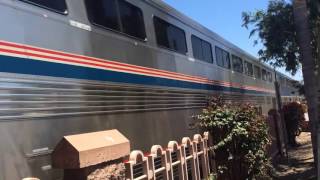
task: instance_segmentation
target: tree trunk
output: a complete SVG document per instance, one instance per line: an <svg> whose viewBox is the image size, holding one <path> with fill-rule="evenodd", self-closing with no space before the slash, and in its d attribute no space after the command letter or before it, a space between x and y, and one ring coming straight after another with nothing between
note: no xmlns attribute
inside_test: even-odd
<svg viewBox="0 0 320 180"><path fill-rule="evenodd" d="M311 34L311 30L309 27L309 20L306 0L294 0L293 5L293 9L295 25L298 39L298 42L300 49L302 64L302 70L304 82L305 93L307 101L308 107L308 111L311 127L311 135L313 148L314 160L316 167L317 165L317 156L318 158L317 149L317 128L318 124L317 111L317 76L316 63L312 53L311 40L312 36Z"/></svg>

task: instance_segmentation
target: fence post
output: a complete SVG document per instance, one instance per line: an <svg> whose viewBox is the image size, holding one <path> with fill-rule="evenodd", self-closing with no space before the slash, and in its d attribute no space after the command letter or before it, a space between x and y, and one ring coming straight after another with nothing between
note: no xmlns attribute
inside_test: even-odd
<svg viewBox="0 0 320 180"><path fill-rule="evenodd" d="M178 178L180 180L184 180L184 173L183 169L184 161L182 158L182 154L181 149L176 141L170 141L168 144L167 153L168 161L170 165L169 178L170 180L174 180Z"/></svg>
<svg viewBox="0 0 320 180"><path fill-rule="evenodd" d="M200 178L200 177L197 176L196 155L195 157L194 147L192 142L189 137L184 137L182 140L182 149L183 157L185 161L184 166L184 170L185 180L190 180L188 179L196 180Z"/></svg>
<svg viewBox="0 0 320 180"><path fill-rule="evenodd" d="M145 157L141 151L132 151L130 154L130 156L129 161L125 163L126 173L126 180L144 179L149 180L152 178L152 175L149 170L149 166L147 158Z"/></svg>
<svg viewBox="0 0 320 180"><path fill-rule="evenodd" d="M215 159L215 153L213 147L214 147L213 143L212 136L208 131L205 136L207 136L207 140L208 154L208 160L209 166L208 166L211 173L216 173L217 171L217 169Z"/></svg>
<svg viewBox="0 0 320 180"><path fill-rule="evenodd" d="M204 154L206 166L208 175L210 175L211 171L210 170L209 155L209 147L208 143L209 139L209 132L204 132L203 138L204 144Z"/></svg>
<svg viewBox="0 0 320 180"><path fill-rule="evenodd" d="M151 179L154 180L160 179L165 180L169 180L169 175L168 175L170 168L169 164L168 164L166 151L163 151L162 147L159 145L155 145L153 146L152 146L150 155L148 157L149 167L152 172L153 175Z"/></svg>
<svg viewBox="0 0 320 180"><path fill-rule="evenodd" d="M204 149L204 142L200 134L196 134L193 139L195 150L196 159L198 175L200 178L201 179L207 179L208 177L207 162L206 164Z"/></svg>

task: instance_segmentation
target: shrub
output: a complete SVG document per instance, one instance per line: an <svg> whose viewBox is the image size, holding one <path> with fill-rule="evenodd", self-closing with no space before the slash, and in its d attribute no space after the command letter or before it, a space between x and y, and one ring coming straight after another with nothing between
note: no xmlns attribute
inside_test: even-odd
<svg viewBox="0 0 320 180"><path fill-rule="evenodd" d="M268 133L268 129L265 120L262 116L259 116L255 108L249 104L241 105L233 105L225 103L219 98L212 98L209 102L208 107L202 111L202 113L196 116L199 121L200 126L205 130L210 132L211 134L214 146L213 147L216 155L215 159L217 166L218 179L228 179L237 180L259 178L266 176L269 168L269 160L267 157L267 153L266 149L270 141Z"/></svg>
<svg viewBox="0 0 320 180"><path fill-rule="evenodd" d="M295 137L299 135L302 129L302 126L305 119L304 118L304 114L307 110L306 106L303 105L297 102L292 102L283 106L283 110L284 118L288 135L288 143L293 146L296 146L297 144Z"/></svg>

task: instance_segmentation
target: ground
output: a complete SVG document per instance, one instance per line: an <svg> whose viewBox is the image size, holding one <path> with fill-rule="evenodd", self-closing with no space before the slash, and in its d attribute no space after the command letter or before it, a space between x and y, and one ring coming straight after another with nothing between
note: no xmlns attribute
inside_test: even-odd
<svg viewBox="0 0 320 180"><path fill-rule="evenodd" d="M314 180L316 179L315 170L313 167L313 161L312 148L310 136L310 133L304 132L297 138L297 139L300 145L299 147L295 148L290 148L288 152L289 156L289 159L285 158L276 163L275 167L274 165L275 170L274 175L274 179L279 180Z"/></svg>

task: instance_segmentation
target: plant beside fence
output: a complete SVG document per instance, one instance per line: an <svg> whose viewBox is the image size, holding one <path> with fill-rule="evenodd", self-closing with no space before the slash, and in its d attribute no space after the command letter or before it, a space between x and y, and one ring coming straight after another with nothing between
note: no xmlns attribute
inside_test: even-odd
<svg viewBox="0 0 320 180"><path fill-rule="evenodd" d="M285 121L288 134L288 137L287 135L289 145L293 146L297 146L298 145L296 141L296 136L299 136L303 128L305 120L304 113L308 112L307 111L307 107L298 102L292 102L283 106L283 110L284 118ZM304 129L307 129L305 126Z"/></svg>
<svg viewBox="0 0 320 180"><path fill-rule="evenodd" d="M267 147L271 141L268 132L268 127L265 118L259 115L254 107L250 105L232 105L223 102L221 98L213 98L209 103L208 107L202 111L202 113L196 116L200 121L200 126L205 130L209 132L212 136L213 149L216 155L215 162L217 166L217 171L218 179L230 179L235 180L254 179L252 178L260 179L263 177L267 176L268 170L270 166L269 160L267 154Z"/></svg>

